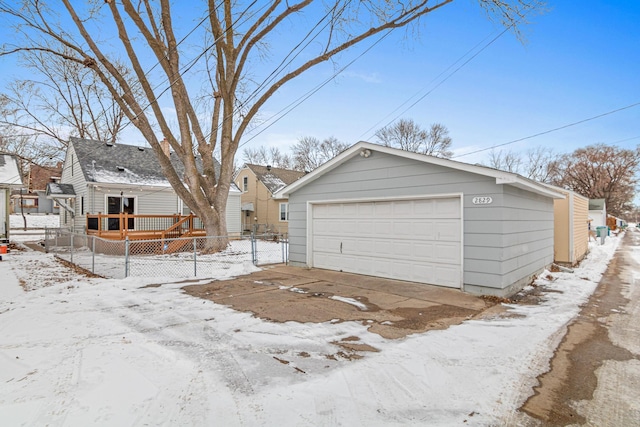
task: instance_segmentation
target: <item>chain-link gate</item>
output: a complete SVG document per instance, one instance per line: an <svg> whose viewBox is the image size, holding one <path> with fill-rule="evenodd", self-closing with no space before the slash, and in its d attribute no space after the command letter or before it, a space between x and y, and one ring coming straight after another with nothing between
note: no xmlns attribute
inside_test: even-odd
<svg viewBox="0 0 640 427"><path fill-rule="evenodd" d="M145 240L111 240L90 235L75 233L62 229L46 229L45 234L45 246L46 250L67 261L98 275L111 278L138 277L169 277L176 278L218 276L222 273L229 276L240 273L244 264L262 265L288 262L288 239L274 239L272 235L264 236L249 235L242 238L224 236Z"/></svg>

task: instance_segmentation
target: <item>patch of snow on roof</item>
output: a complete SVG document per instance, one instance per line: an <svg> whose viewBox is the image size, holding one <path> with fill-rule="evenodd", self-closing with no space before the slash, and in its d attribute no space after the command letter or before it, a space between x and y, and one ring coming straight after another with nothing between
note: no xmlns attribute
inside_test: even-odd
<svg viewBox="0 0 640 427"><path fill-rule="evenodd" d="M13 156L4 154L5 155L0 155L3 157L3 161L0 164L0 184L17 185L22 185L21 177L16 160Z"/></svg>
<svg viewBox="0 0 640 427"><path fill-rule="evenodd" d="M161 179L150 177L144 177L131 172L130 170L125 168L124 171L116 171L96 170L93 175L95 182L100 183L129 184L133 185L166 186L170 186L169 182L165 179Z"/></svg>
<svg viewBox="0 0 640 427"><path fill-rule="evenodd" d="M272 193L274 193L285 187L286 185L280 178L272 174L266 174L262 176L262 181L268 189L269 188Z"/></svg>

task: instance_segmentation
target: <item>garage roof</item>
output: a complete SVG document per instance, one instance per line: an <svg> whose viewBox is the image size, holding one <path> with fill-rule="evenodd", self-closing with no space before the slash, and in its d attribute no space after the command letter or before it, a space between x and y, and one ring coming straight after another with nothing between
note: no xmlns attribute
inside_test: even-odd
<svg viewBox="0 0 640 427"><path fill-rule="evenodd" d="M564 195L544 185L516 174L487 167L460 162L383 146L363 141L360 141L310 173L273 195L277 198L288 198L290 194L358 155L366 157L373 155L377 152L403 157L430 164L436 165L489 177L495 178L497 184L509 185L515 187L548 197L556 199L565 199Z"/></svg>

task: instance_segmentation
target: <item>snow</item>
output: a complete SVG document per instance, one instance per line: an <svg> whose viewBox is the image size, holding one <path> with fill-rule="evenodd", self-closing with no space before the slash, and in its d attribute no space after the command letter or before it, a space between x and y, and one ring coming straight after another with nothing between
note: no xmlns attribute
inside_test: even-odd
<svg viewBox="0 0 640 427"><path fill-rule="evenodd" d="M60 227L60 217L56 214L24 214L27 221L27 228L35 228L39 229L50 228L56 228ZM24 227L23 215L19 214L10 214L10 229L19 229Z"/></svg>
<svg viewBox="0 0 640 427"><path fill-rule="evenodd" d="M18 168L18 164L16 158L10 155L6 154L0 154L2 157L2 161L0 161L0 184L4 184L13 186L22 184L21 175Z"/></svg>
<svg viewBox="0 0 640 427"><path fill-rule="evenodd" d="M265 186L270 189L271 193L274 194L278 191L286 186L286 183L276 176L272 174L265 174L262 176L262 180Z"/></svg>
<svg viewBox="0 0 640 427"><path fill-rule="evenodd" d="M330 299L331 299L343 302L354 306L361 310L366 311L368 307L364 304L360 302L355 299L346 297L336 296L331 296Z"/></svg>
<svg viewBox="0 0 640 427"><path fill-rule="evenodd" d="M0 421L7 426L63 425L68 426L103 425L226 425L278 425L282 426L329 425L371 426L386 425L474 426L513 425L511 414L532 392L536 376L548 369L548 363L567 326L592 293L620 241L614 235L601 246L593 245L587 259L572 273L543 273L535 285L546 288L543 301L536 305L509 305L507 313L397 340L388 340L370 332L363 323L335 321L323 323L269 322L218 304L189 296L179 288L192 283L207 283L203 280L174 282L166 278L88 279L61 266L51 255L28 251L10 253L0 264ZM353 336L381 351L367 354L360 360L347 360L334 343ZM32 290L24 292L19 283Z"/></svg>

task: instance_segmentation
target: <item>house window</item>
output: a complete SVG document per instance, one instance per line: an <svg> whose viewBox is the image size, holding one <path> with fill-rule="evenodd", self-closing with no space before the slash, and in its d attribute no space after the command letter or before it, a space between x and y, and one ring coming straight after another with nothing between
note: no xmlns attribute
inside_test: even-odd
<svg viewBox="0 0 640 427"><path fill-rule="evenodd" d="M243 179L243 191L246 192L248 191L248 176L244 176Z"/></svg>
<svg viewBox="0 0 640 427"><path fill-rule="evenodd" d="M133 214L135 213L135 197L115 197L107 196L107 214L119 214L120 212L124 213ZM116 230L120 229L119 218L109 218L108 223L108 230ZM128 218L128 221L126 225L128 229L134 229L134 218Z"/></svg>
<svg viewBox="0 0 640 427"><path fill-rule="evenodd" d="M74 159L74 155L71 155L71 176L74 176L74 163L75 163Z"/></svg>
<svg viewBox="0 0 640 427"><path fill-rule="evenodd" d="M21 202L21 207L28 208L33 208L38 206L38 201L37 199L29 198L23 198Z"/></svg>
<svg viewBox="0 0 640 427"><path fill-rule="evenodd" d="M280 203L279 208L280 206L280 221L288 221L288 203Z"/></svg>

